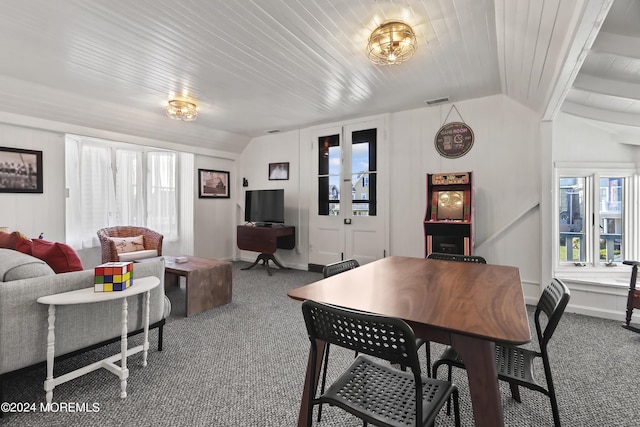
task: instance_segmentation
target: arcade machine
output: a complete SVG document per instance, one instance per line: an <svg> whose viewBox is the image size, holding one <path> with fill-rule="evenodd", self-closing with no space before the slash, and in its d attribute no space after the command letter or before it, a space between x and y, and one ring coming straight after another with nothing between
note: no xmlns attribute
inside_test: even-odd
<svg viewBox="0 0 640 427"><path fill-rule="evenodd" d="M432 252L448 253L466 255L472 255L473 243L472 225L473 219L473 191L472 172L457 172L459 173L427 174L427 207L424 222L425 246L425 257Z"/></svg>

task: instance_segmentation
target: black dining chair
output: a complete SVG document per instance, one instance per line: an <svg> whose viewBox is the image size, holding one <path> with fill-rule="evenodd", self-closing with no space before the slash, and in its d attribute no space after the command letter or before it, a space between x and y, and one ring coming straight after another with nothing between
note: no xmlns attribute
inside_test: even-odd
<svg viewBox="0 0 640 427"><path fill-rule="evenodd" d="M553 279L549 285L545 288L537 304L534 316L535 325L540 351L531 350L516 346L498 343L495 344L496 369L499 379L509 383L512 396L517 402L521 402L518 386L522 386L543 393L549 397L555 426L561 427L558 407L548 353L548 344L563 314L570 297L570 292L567 286L558 279ZM448 377L451 382L452 366L464 369L464 362L455 350L448 345L442 355L433 365L433 377L437 378L437 370L442 365L448 365ZM546 383L546 387L535 379L534 362L538 357L542 360ZM546 327L542 327L541 316L544 312L546 319Z"/></svg>
<svg viewBox="0 0 640 427"><path fill-rule="evenodd" d="M344 272L359 267L360 265L356 259L347 259L325 265L322 271L324 279ZM324 356L322 369L321 390L321 394L325 392L327 370L329 355L329 350L330 346L328 342L325 346ZM322 405L320 404L318 409L317 420L319 422L321 421L322 409Z"/></svg>
<svg viewBox="0 0 640 427"><path fill-rule="evenodd" d="M329 387L327 391L315 396L315 377L310 369L310 388L307 417L307 426L312 427L314 405L325 403L338 407L368 423L378 426L399 427L433 425L436 417L448 399L452 398L454 403L455 425L460 426L458 395L457 387L450 382L432 379L422 375L413 330L401 319L338 307L307 300L301 306L311 346L311 366L316 366L318 354L317 340L355 351L358 355L350 366ZM387 363L380 363L379 359L408 367L410 371L403 371Z"/></svg>
<svg viewBox="0 0 640 427"><path fill-rule="evenodd" d="M360 266L359 262L354 259L348 259L325 265L322 272L324 278L330 277L358 267ZM321 393L324 393L326 385L326 379L330 345L327 343L325 347L324 360L323 360L321 384ZM429 342L419 338L416 338L416 348L420 348L422 345L426 345L427 368L428 376L431 376L431 372L430 368L431 364ZM319 405L317 417L317 422L321 421L322 411L322 405Z"/></svg>

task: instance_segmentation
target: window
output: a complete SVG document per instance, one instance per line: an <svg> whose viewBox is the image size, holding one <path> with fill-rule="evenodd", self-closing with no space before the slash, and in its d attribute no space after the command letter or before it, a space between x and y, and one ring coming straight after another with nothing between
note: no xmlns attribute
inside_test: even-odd
<svg viewBox="0 0 640 427"><path fill-rule="evenodd" d="M632 168L622 166L618 167L597 168L598 167L576 168L566 167L557 169L557 190L555 217L557 232L556 261L558 268L581 267L604 267L616 265L626 259L638 257L637 240L636 236L640 230L640 224L637 209L633 207L638 198L638 178Z"/></svg>
<svg viewBox="0 0 640 427"><path fill-rule="evenodd" d="M343 209L349 209L345 205L350 197L353 216L377 216L377 142L376 137L377 128L352 132L350 146L341 147L341 140L339 134L323 136L318 139L318 215L340 215L340 183L350 183L351 189L351 194L346 193L347 199L343 205Z"/></svg>
<svg viewBox="0 0 640 427"><path fill-rule="evenodd" d="M336 135L322 137L319 142L318 161L319 161L318 178L318 193L319 201L318 210L318 215L330 215L335 216L340 214L340 168L341 164L340 135Z"/></svg>
<svg viewBox="0 0 640 427"><path fill-rule="evenodd" d="M99 245L96 233L98 229L116 225L135 225L148 227L163 234L166 241L178 240L178 196L177 175L178 153L153 149L127 144L68 135L66 139L66 178L69 195L67 199L67 242L77 249L89 248Z"/></svg>

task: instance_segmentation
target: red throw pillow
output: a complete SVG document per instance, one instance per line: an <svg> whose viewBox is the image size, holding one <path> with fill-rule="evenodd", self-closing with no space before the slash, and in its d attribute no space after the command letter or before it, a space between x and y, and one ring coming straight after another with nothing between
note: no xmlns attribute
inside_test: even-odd
<svg viewBox="0 0 640 427"><path fill-rule="evenodd" d="M83 270L83 266L77 254L72 248L65 244L57 242L52 242L41 239L34 239L32 242L32 255L46 262L56 273L60 273Z"/></svg>
<svg viewBox="0 0 640 427"><path fill-rule="evenodd" d="M15 246L15 250L29 255L32 255L32 242L30 239L26 238L18 238Z"/></svg>
<svg viewBox="0 0 640 427"><path fill-rule="evenodd" d="M1 232L0 233L0 248L13 249L15 249L15 247L17 236L16 232L11 233Z"/></svg>

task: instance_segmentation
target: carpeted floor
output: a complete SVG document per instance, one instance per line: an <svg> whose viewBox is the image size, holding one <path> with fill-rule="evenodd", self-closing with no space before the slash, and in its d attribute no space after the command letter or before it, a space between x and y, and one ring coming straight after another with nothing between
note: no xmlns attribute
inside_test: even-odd
<svg viewBox="0 0 640 427"><path fill-rule="evenodd" d="M233 303L188 318L184 318L184 289L171 290L172 312L165 328L164 350L158 353L156 346L157 332L152 332L148 367L142 368L140 354L128 358L129 376L126 400L119 397L119 380L104 368L59 386L54 389L54 401L60 404L57 412L43 413L38 408L44 400L43 382L46 368L34 369L5 383L4 395L6 401L36 406L36 412L4 414L0 425L11 426L215 426L220 427L261 426L288 427L296 423L309 345L303 322L299 303L286 297L287 290L321 279L321 274L292 270L276 271L270 278L260 265L252 270L242 271L249 263L234 263ZM640 426L640 409L637 399L640 377L636 368L640 351L640 335L624 330L618 322L566 313L551 342L550 353L563 427L602 426ZM553 425L548 397L521 389L523 403L519 404L510 398L508 386L501 384L505 424L509 426L548 426ZM119 351L119 342L105 348L56 364L56 376ZM331 427L362 426L361 422L335 408L325 407L322 422L313 425ZM455 370L454 379L461 391L462 425L473 426L472 413L464 371ZM349 364L354 354L332 347L329 377ZM453 419L442 412L437 421L436 426L453 426ZM437 357L443 346L432 343L433 356ZM130 345L139 344L141 337L130 339Z"/></svg>

